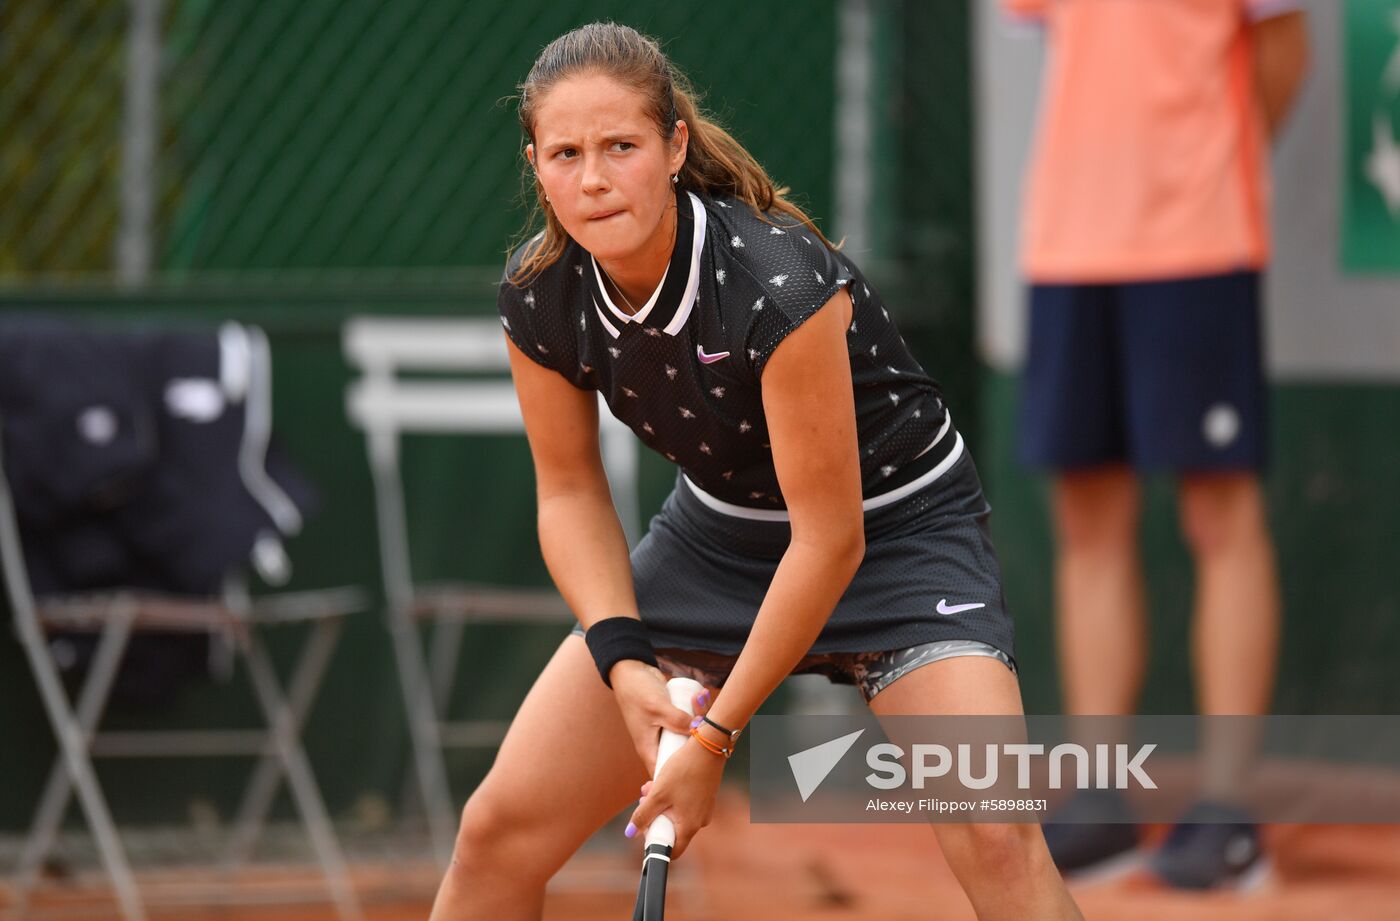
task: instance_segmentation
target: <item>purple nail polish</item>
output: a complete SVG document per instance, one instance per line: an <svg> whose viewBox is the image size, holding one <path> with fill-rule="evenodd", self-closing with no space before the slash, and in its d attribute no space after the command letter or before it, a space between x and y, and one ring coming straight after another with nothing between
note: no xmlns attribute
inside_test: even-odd
<svg viewBox="0 0 1400 921"><path fill-rule="evenodd" d="M638 830L634 824L629 822L624 833L627 838L631 838L635 836Z"/></svg>
<svg viewBox="0 0 1400 921"><path fill-rule="evenodd" d="M699 701L701 706L708 706L710 702L709 693L705 692L700 695Z"/></svg>
<svg viewBox="0 0 1400 921"><path fill-rule="evenodd" d="M690 724L690 728L693 729L697 728L702 723L702 719L699 717L697 717L692 720Z"/></svg>

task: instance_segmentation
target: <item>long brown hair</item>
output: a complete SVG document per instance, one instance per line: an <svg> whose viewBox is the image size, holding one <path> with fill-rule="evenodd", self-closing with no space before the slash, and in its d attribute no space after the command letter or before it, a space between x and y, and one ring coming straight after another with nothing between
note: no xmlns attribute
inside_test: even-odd
<svg viewBox="0 0 1400 921"><path fill-rule="evenodd" d="M836 248L797 205L786 197L790 189L776 185L756 159L721 126L701 112L688 81L665 56L656 41L627 26L607 21L583 25L553 40L543 49L520 88L519 118L528 143L533 143L536 112L540 98L560 80L583 73L602 73L639 92L646 101L649 114L666 140L674 139L677 120L684 120L689 128L688 152L677 181L680 188L709 196L728 195L747 203L761 215L771 210L788 216L810 228L829 247ZM527 166L524 177L526 199L533 187L533 206L526 232L536 224L538 213L544 214L544 228L538 245L532 246L509 280L520 286L561 258L569 236L546 203L545 192L534 171Z"/></svg>

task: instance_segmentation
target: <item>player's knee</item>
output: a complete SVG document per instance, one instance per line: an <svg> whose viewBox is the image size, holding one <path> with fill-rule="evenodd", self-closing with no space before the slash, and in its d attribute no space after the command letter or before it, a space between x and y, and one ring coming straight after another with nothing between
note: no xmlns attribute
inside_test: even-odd
<svg viewBox="0 0 1400 921"><path fill-rule="evenodd" d="M545 867L534 868L530 859L531 846L528 840L530 833L500 798L493 795L487 785L482 785L469 799L463 810L453 851L452 870L459 877L510 881L521 886L545 885L551 872Z"/></svg>
<svg viewBox="0 0 1400 921"><path fill-rule="evenodd" d="M1055 522L1057 539L1061 546L1076 549L1110 548L1119 551L1134 546L1140 517L1139 489L1135 475L1129 469L1113 467L1097 470L1062 474L1055 482Z"/></svg>
<svg viewBox="0 0 1400 921"><path fill-rule="evenodd" d="M500 851L492 846L493 842L506 833L508 821L502 808L480 787L466 803L462 812L454 849L453 865L468 871L476 869L485 869L484 865Z"/></svg>
<svg viewBox="0 0 1400 921"><path fill-rule="evenodd" d="M959 875L970 874L978 878L995 879L1007 879L1009 874L1022 874L1030 871L1043 854L1044 846L1038 826L1031 824L970 824L947 826L940 831L940 844L950 862L958 867Z"/></svg>
<svg viewBox="0 0 1400 921"><path fill-rule="evenodd" d="M1193 477L1183 481L1179 490L1179 510L1182 533L1187 544L1197 556L1219 553L1244 541L1257 540L1267 534L1263 496L1257 480L1252 475L1238 474Z"/></svg>

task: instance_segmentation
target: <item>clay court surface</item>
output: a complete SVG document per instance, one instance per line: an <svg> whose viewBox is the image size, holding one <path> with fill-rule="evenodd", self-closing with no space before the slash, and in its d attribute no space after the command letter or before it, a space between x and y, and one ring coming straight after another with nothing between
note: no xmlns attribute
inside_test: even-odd
<svg viewBox="0 0 1400 921"><path fill-rule="evenodd" d="M848 919L971 921L973 913L938 853L932 833L925 827L888 825L749 825L746 801L735 794L722 798L713 822L674 869L668 915L674 921L808 921L844 921ZM1164 892L1132 877L1111 883L1075 886L1076 894L1089 921L1400 921L1400 826L1277 826L1267 830L1275 867L1270 881L1251 894L1199 894ZM336 915L320 900L315 873L305 867L262 868L221 880L193 871L142 872L142 883L152 918L170 921L334 921ZM572 861L552 883L545 918L579 921L630 919L636 883L634 845L609 829ZM367 921L426 919L437 874L427 864L397 864L356 860L355 878ZM105 919L117 917L98 880L45 888L30 916L36 919ZM8 893L0 888L0 906L8 904Z"/></svg>

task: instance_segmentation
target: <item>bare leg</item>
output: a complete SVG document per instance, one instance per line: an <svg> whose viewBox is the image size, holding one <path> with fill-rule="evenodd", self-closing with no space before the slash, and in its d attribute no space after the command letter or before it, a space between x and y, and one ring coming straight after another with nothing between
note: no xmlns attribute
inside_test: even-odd
<svg viewBox="0 0 1400 921"><path fill-rule="evenodd" d="M431 916L432 921L536 921L541 917L546 883L595 831L635 799L646 777L610 691L602 683L582 638L569 635L533 685L515 718L489 773L466 804L450 867L439 890Z"/></svg>
<svg viewBox="0 0 1400 921"><path fill-rule="evenodd" d="M1055 919L1083 919L1052 862L1038 824L950 824L933 825L944 855L981 921ZM872 700L870 706L876 716L1021 714L1022 706L1016 679L1003 663L986 657L959 657L928 664L895 681Z"/></svg>
<svg viewBox="0 0 1400 921"><path fill-rule="evenodd" d="M1053 511L1056 541L1056 581L1057 639L1066 712L1072 715L1122 715L1134 712L1144 678L1146 663L1146 609L1138 542L1141 491L1136 477L1127 467L1113 466L1059 474L1053 486Z"/></svg>
<svg viewBox="0 0 1400 921"><path fill-rule="evenodd" d="M1179 502L1183 531L1195 561L1197 577L1192 643L1199 710L1205 715L1253 715L1267 713L1273 692L1279 639L1280 604L1276 568L1263 495L1257 477L1251 473L1189 474L1179 483ZM1230 799L1239 793L1254 743L1234 725L1209 735L1203 742L1207 756L1204 795Z"/></svg>

